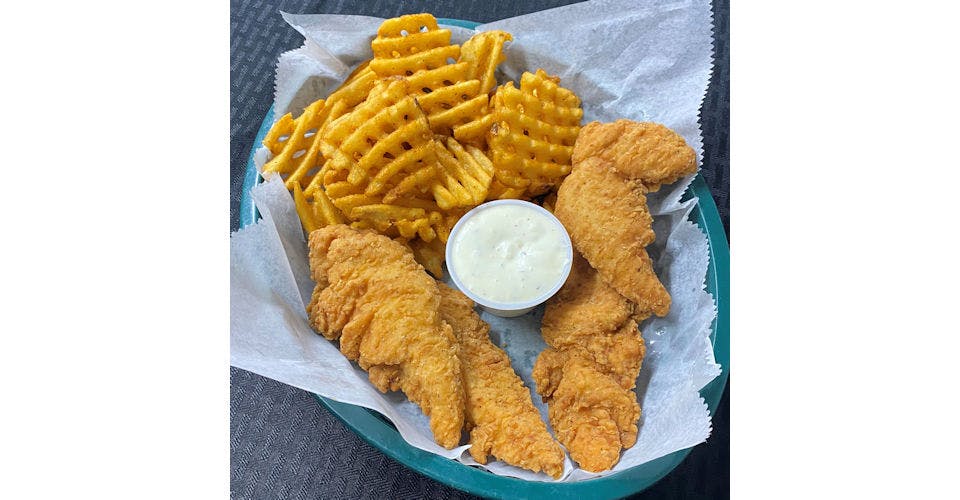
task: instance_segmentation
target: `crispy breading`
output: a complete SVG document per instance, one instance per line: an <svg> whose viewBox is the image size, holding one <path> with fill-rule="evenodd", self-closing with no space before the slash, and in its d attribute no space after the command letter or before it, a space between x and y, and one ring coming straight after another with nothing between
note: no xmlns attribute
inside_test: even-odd
<svg viewBox="0 0 960 500"><path fill-rule="evenodd" d="M557 347L577 344L581 338L592 335L597 331L614 331L634 313L634 305L604 282L578 251L574 251L570 274L561 289L548 300L542 324L542 331L545 341L549 344Z"/></svg>
<svg viewBox="0 0 960 500"><path fill-rule="evenodd" d="M549 403L549 416L554 432L570 453L571 457L582 469L593 472L610 469L619 459L621 449L631 447L636 441L640 408L633 390L626 390L611 377L599 371L592 360L548 349L541 353L534 368L533 376L540 392Z"/></svg>
<svg viewBox="0 0 960 500"><path fill-rule="evenodd" d="M595 362L600 371L611 376L625 389L633 389L645 352L644 345L635 316L635 305L603 281L599 275L576 251L571 273L561 290L547 302L541 326L541 333L546 343L556 350L576 353Z"/></svg>
<svg viewBox="0 0 960 500"><path fill-rule="evenodd" d="M449 450L459 443L464 420L464 397L458 344L451 327L440 318L440 293L436 283L415 260L409 248L385 236L369 231L360 231L341 224L324 227L311 233L309 240L309 258L312 275L317 283L308 310L311 326L331 340L339 339L341 352L369 372L371 382L381 391L400 389L430 417L430 425L435 441Z"/></svg>
<svg viewBox="0 0 960 500"><path fill-rule="evenodd" d="M593 472L609 469L619 460L620 451L635 444L640 409L634 389L646 350L637 324L651 315L666 316L672 300L655 273L645 247L656 240L645 194L696 171L696 155L678 134L660 124L620 120L611 124L591 123L581 129L572 155L573 170L561 184L555 200L549 201L554 213L567 229L577 250L570 276L559 292L548 301L541 328L544 340L550 347L540 354L532 371L538 392L549 405L549 418L558 438L582 468Z"/></svg>
<svg viewBox="0 0 960 500"><path fill-rule="evenodd" d="M571 273L561 290L548 301L541 326L542 337L550 347L542 352L535 363L533 375L539 393L549 405L549 418L558 437L581 467L594 472L610 468L618 461L621 448L632 446L636 438L639 409L633 389L646 351L637 324L634 305L606 283L579 253L575 252Z"/></svg>
<svg viewBox="0 0 960 500"><path fill-rule="evenodd" d="M602 279L622 295L637 305L637 313L643 315L651 312L659 316L667 315L670 304L670 296L653 270L652 261L644 248L655 240L655 235L652 229L652 218L647 207L642 187L624 179L605 160L591 157L581 160L560 186L555 207L555 214L569 232L573 244L599 273Z"/></svg>
<svg viewBox="0 0 960 500"><path fill-rule="evenodd" d="M647 192L657 191L661 185L674 182L682 177L695 173L697 169L696 153L686 143L680 135L663 125L651 122L638 122L623 119L610 123L591 122L581 129L574 148L572 159L574 165L588 158L599 158L604 160L616 170L628 178L638 180L642 183Z"/></svg>
<svg viewBox="0 0 960 500"><path fill-rule="evenodd" d="M543 471L555 478L559 478L563 471L564 453L559 444L552 438L533 403L528 390L513 369L506 353L490 341L489 325L482 321L474 310L474 303L460 292L439 282L441 299L440 314L444 321L451 325L458 340L466 402L466 424L470 432L471 454L477 462L485 465L490 454L504 462L536 472Z"/></svg>

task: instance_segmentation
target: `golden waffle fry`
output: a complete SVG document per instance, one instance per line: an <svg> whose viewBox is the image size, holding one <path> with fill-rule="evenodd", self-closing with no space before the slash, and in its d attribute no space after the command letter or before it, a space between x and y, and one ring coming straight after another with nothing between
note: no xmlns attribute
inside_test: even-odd
<svg viewBox="0 0 960 500"><path fill-rule="evenodd" d="M462 146L453 138L437 137L438 179L434 181L431 190L438 205L442 209L472 206L482 203L486 197L494 171L493 165L480 149L473 146Z"/></svg>
<svg viewBox="0 0 960 500"><path fill-rule="evenodd" d="M472 120L452 127L454 137L459 141L466 143L475 144L484 147L487 134L490 130L495 120L494 116L490 111L489 104L486 103L487 95L480 96L484 102L484 106L480 111L479 116Z"/></svg>
<svg viewBox="0 0 960 500"><path fill-rule="evenodd" d="M496 86L495 72L497 65L505 59L502 52L505 42L512 40L512 36L508 33L501 31L491 31L476 34L463 44L459 61L467 64L466 78L479 80L478 100L484 104L479 109L479 113L474 113L472 120L452 125L453 135L459 141L484 147L486 136L494 122L494 118L486 95Z"/></svg>
<svg viewBox="0 0 960 500"><path fill-rule="evenodd" d="M436 134L452 135L452 127L477 119L486 107L487 95L479 95L480 82L476 80L466 80L467 64L463 63L448 64L438 68L419 72L406 78L413 93L427 116L432 129Z"/></svg>
<svg viewBox="0 0 960 500"><path fill-rule="evenodd" d="M262 174L266 176L272 172L278 173L284 177L286 189L293 190L295 185L308 185L323 162L319 142L320 132L327 123L351 110L366 98L377 78L369 67L369 60L359 66L338 89L329 95L327 99L320 99L308 106L296 120L288 113L275 123L265 137L263 143L275 156L264 165Z"/></svg>
<svg viewBox="0 0 960 500"><path fill-rule="evenodd" d="M371 203L369 199L361 199L357 197L347 197L342 207L349 207L345 211L351 218L366 224L357 227L372 228L391 236L397 235L407 239L418 237L425 241L431 241L437 237L437 233L433 226L443 226L443 215L438 211L429 211L421 206L406 206L394 204ZM409 200L400 200L404 202Z"/></svg>
<svg viewBox="0 0 960 500"><path fill-rule="evenodd" d="M428 226L419 226L402 222L398 224L401 234L409 238L416 236L426 242L430 242L439 237L445 242L452 225L449 221L452 213L457 213L457 219L465 213L464 209L442 210L433 199L413 198L404 198L394 201L397 205L415 208L423 208L427 213Z"/></svg>
<svg viewBox="0 0 960 500"><path fill-rule="evenodd" d="M295 207L301 222L304 230L309 233L321 227L317 222L313 213L313 209L307 202L299 185L300 184L295 184L293 190Z"/></svg>
<svg viewBox="0 0 960 500"><path fill-rule="evenodd" d="M452 127L478 119L486 106L485 92L480 92L481 80L466 78L469 68L469 62L455 63L460 56L460 46L450 44L450 30L439 28L434 17L428 14L416 14L387 20L381 26L376 37L371 44L374 55L369 67L380 77L402 76L410 81L410 92L417 97L434 133L452 136Z"/></svg>
<svg viewBox="0 0 960 500"><path fill-rule="evenodd" d="M372 71L369 67L371 60L368 59L363 62L355 68L343 83L341 87L346 86L355 81L359 77L367 73Z"/></svg>
<svg viewBox="0 0 960 500"><path fill-rule="evenodd" d="M526 196L534 196L544 193L558 184L571 168L570 160L574 143L579 132L582 113L579 100L573 92L558 85L559 78L549 76L542 69L538 69L536 74L525 72L522 76L519 90L510 82L499 87L493 101L493 111L496 120L488 133L487 139L495 168L495 178L507 188L523 189Z"/></svg>
<svg viewBox="0 0 960 500"><path fill-rule="evenodd" d="M331 202L322 189L314 192L312 201L307 200L306 196L301 189L299 184L294 184L293 191L295 206L305 231L308 233L325 226L346 222L342 214Z"/></svg>
<svg viewBox="0 0 960 500"><path fill-rule="evenodd" d="M415 53L403 58L391 59L374 59L371 66L379 77L400 76L410 76L420 71L436 69L446 64L451 60L455 60L459 54L459 46L449 46L438 47L422 53Z"/></svg>
<svg viewBox="0 0 960 500"><path fill-rule="evenodd" d="M341 86L329 95L327 99L328 103L344 102L351 111L357 105L364 101L378 79L378 76L369 67L369 62L366 62L356 69Z"/></svg>
<svg viewBox="0 0 960 500"><path fill-rule="evenodd" d="M373 196L369 196L362 194L348 194L341 197L334 197L328 188L327 192L331 197L333 204L343 213L348 215L351 214L353 209L359 207L382 203L381 197Z"/></svg>
<svg viewBox="0 0 960 500"><path fill-rule="evenodd" d="M495 121L495 116L492 111L496 107L498 102L502 102L501 93L497 92L492 96L486 96L488 103L480 110L480 114L473 120L453 127L453 135L459 141L476 145L488 150L486 142L487 136Z"/></svg>
<svg viewBox="0 0 960 500"><path fill-rule="evenodd" d="M477 80L458 81L447 84L452 80L437 80L427 83L422 87L414 87L418 101L426 114L432 130L436 133L446 135L451 135L452 127L464 124L479 118L487 106L487 95L478 95L481 83ZM450 67L460 67L460 74L454 78L461 78L465 71L465 65L461 64ZM418 80L428 78L433 72L422 72ZM426 87L433 90L425 92Z"/></svg>
<svg viewBox="0 0 960 500"><path fill-rule="evenodd" d="M409 87L419 96L429 94L438 89L466 80L467 67L467 63L455 63L444 65L435 69L419 72L412 76L403 77L409 82Z"/></svg>
<svg viewBox="0 0 960 500"><path fill-rule="evenodd" d="M422 240L426 242L434 241L437 237L437 233L433 226L439 223L442 217L438 212L433 212L429 217L416 220L400 220L395 224L401 236L408 238L418 237Z"/></svg>
<svg viewBox="0 0 960 500"><path fill-rule="evenodd" d="M366 99L378 79L377 75L369 67L369 60L359 66L347 79L342 85L328 96L327 101L330 110L320 129L321 131L327 124L351 111Z"/></svg>
<svg viewBox="0 0 960 500"><path fill-rule="evenodd" d="M437 238L433 226L443 222L438 206L432 201L418 201L417 195L428 195L437 174L435 146L425 115L412 96L408 95L409 84L400 77L377 81L365 100L350 112L332 121L321 132L321 148L328 159L321 175L307 188L305 194L324 192L334 206L360 227L368 227L407 238L419 237L426 241Z"/></svg>
<svg viewBox="0 0 960 500"><path fill-rule="evenodd" d="M377 36L371 43L374 57L370 64L371 69L381 77L400 76L411 76L419 71L435 69L447 64L449 59L456 60L459 56L459 46L450 45L451 32L447 29L439 29L435 17L425 13L403 16L387 20L378 28Z"/></svg>
<svg viewBox="0 0 960 500"><path fill-rule="evenodd" d="M352 194L362 193L372 197L386 192L392 198L412 193L417 189L426 190L436 173L434 144L426 118L412 97L407 96L407 83L399 78L377 83L366 100L349 113L331 122L321 133L321 148L328 161L324 168L323 183L329 188L327 194L334 199L346 194L341 184L345 180L358 189ZM313 182L307 191L319 188Z"/></svg>
<svg viewBox="0 0 960 500"><path fill-rule="evenodd" d="M393 204L380 203L379 198L360 195L349 195L334 201L335 205L357 223L353 225L358 228L372 228L390 236L401 236L408 239L418 237L426 241L431 241L437 237L437 228L441 228L444 222L443 217L435 203L409 199L402 199Z"/></svg>
<svg viewBox="0 0 960 500"><path fill-rule="evenodd" d="M415 220L425 218L425 210L418 208L412 208L383 204L370 204L356 207L350 210L350 214L351 218L368 220L376 224L383 224L384 228L389 226L396 222L403 220Z"/></svg>
<svg viewBox="0 0 960 500"><path fill-rule="evenodd" d="M402 198L395 201L394 204L410 208L422 208L426 213L426 224L416 221L402 221L398 222L397 227L401 235L408 238L418 237L424 241L429 242L438 237L439 232L444 230L445 220L445 215L442 210L433 199L413 198Z"/></svg>
<svg viewBox="0 0 960 500"><path fill-rule="evenodd" d="M299 117L294 120L289 112L275 123L265 136L263 143L275 156L263 166L262 175L267 178L273 173L283 175L287 189L293 189L293 185L299 185L301 179L308 176L314 168L317 168L321 160L320 156L319 131L328 111L324 100L320 99L309 105Z"/></svg>
<svg viewBox="0 0 960 500"><path fill-rule="evenodd" d="M330 225L344 223L345 219L342 213L333 204L323 189L313 192L313 201L314 213L318 220L324 225Z"/></svg>
<svg viewBox="0 0 960 500"><path fill-rule="evenodd" d="M512 34L502 31L488 31L475 34L461 46L459 61L468 63L467 78L480 80L480 93L487 94L496 87L495 69L505 58L502 52L505 42L512 41Z"/></svg>
<svg viewBox="0 0 960 500"><path fill-rule="evenodd" d="M469 211L469 208L461 208L459 209L453 209L445 211L443 215L442 221L434 226L439 240L445 243L447 242L449 235L455 225L460 219L465 214Z"/></svg>
<svg viewBox="0 0 960 500"><path fill-rule="evenodd" d="M351 228L358 229L374 229L372 224L367 221L354 221L349 224ZM388 236L395 237L393 234Z"/></svg>
<svg viewBox="0 0 960 500"><path fill-rule="evenodd" d="M525 189L523 188L508 187L495 178L492 181L488 193L487 200L506 199L529 199L529 197L525 195Z"/></svg>

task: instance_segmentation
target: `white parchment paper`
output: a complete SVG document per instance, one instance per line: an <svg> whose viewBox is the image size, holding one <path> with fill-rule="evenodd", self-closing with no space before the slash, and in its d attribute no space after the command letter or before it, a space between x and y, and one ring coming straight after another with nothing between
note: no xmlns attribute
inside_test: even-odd
<svg viewBox="0 0 960 500"><path fill-rule="evenodd" d="M585 121L612 121L619 118L660 122L679 132L702 158L702 144L697 117L712 67L711 10L709 0L663 2L592 1L481 25L478 30L500 29L513 33L514 41L507 46L502 77L519 81L520 73L542 68L561 77L561 85L572 89L583 101ZM263 219L231 235L231 365L334 399L374 409L391 420L408 443L429 452L478 466L466 452L468 444L449 451L434 443L426 417L400 393L381 394L368 382L367 374L342 356L336 346L310 330L305 311L312 290L302 230L291 197L277 177L254 188L252 195ZM705 441L711 430L710 415L698 391L720 373L709 338L716 311L713 299L704 289L709 247L703 231L687 219L697 200L679 201L692 178L688 178L648 196L658 241L648 248L658 274L672 296L672 309L666 318L653 318L640 325L648 349L636 387L642 410L637 444L625 452L612 471L596 474L580 470L568 458L562 481L575 481L617 472ZM383 19L360 16L324 15L284 15L285 19L306 38L303 46L280 56L276 74L275 119L289 111L298 115L306 105L332 91L359 62L372 56L369 44ZM536 356L546 347L538 331L543 307L521 318L500 318L484 313L480 316L491 325L492 340L507 351L517 372L526 383L545 421L547 408L533 390L532 367ZM494 461L484 467L492 473L548 482L550 478ZM455 43L468 39L471 31L451 26ZM263 147L254 156L259 169L270 156Z"/></svg>

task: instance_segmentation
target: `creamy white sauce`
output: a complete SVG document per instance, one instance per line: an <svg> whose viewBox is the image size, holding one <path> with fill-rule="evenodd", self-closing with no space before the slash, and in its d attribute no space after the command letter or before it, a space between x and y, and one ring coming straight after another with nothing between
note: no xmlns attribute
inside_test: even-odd
<svg viewBox="0 0 960 500"><path fill-rule="evenodd" d="M454 270L461 285L480 298L500 303L521 303L531 301L550 291L564 277L564 273L570 264L571 252L568 238L563 227L548 215L531 206L502 204L482 208L465 220L448 245L452 245L448 266Z"/></svg>

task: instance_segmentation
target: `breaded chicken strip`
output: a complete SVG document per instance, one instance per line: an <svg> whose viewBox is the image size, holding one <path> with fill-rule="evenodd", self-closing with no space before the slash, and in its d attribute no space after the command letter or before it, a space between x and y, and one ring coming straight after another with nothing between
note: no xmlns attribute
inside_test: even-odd
<svg viewBox="0 0 960 500"><path fill-rule="evenodd" d="M504 462L536 472L543 471L555 478L559 478L563 472L564 452L548 431L532 401L529 391L515 372L506 353L490 341L488 324L482 321L473 308L475 304L461 292L439 283L441 298L440 314L444 321L451 325L460 345L459 353L466 397L466 425L470 432L471 454L478 463L486 464L490 454Z"/></svg>
<svg viewBox="0 0 960 500"><path fill-rule="evenodd" d="M539 355L532 374L539 393L549 405L549 417L555 433L581 468L594 472L609 469L619 460L620 450L636 443L640 411L634 387L646 349L637 324L651 314L667 315L672 300L655 273L645 247L655 240L645 194L696 171L696 155L679 135L662 125L621 120L605 124L594 122L581 129L574 148L572 173L562 182L555 200L545 200L570 234L572 242L585 259L576 254L570 277L558 293L548 302L542 323L542 334L549 347Z"/></svg>
<svg viewBox="0 0 960 500"><path fill-rule="evenodd" d="M651 312L659 316L667 315L670 304L670 296L654 272L652 262L645 249L655 238L643 188L635 182L625 180L604 160L591 157L580 161L562 183L559 189L554 213L569 232L573 244L599 273L602 279L622 295L637 305L636 312L642 317Z"/></svg>
<svg viewBox="0 0 960 500"><path fill-rule="evenodd" d="M649 122L638 122L623 119L610 123L591 122L582 128L578 136L572 157L573 166L588 158L598 158L604 160L627 178L640 181L647 192L657 191L661 185L674 182L682 177L695 173L697 169L696 154L679 134L661 124Z"/></svg>
<svg viewBox="0 0 960 500"><path fill-rule="evenodd" d="M457 341L450 326L440 318L440 293L436 283L414 259L412 252L402 244L376 233L356 230L344 225L333 225L311 232L309 239L309 258L312 275L317 283L308 310L311 326L330 340L340 339L340 352L369 372L371 382L382 392L400 389L430 417L430 425L435 441L449 450L459 443L464 420L465 403Z"/></svg>
<svg viewBox="0 0 960 500"><path fill-rule="evenodd" d="M634 305L604 282L579 253L575 253L571 274L559 292L547 302L541 330L544 339L550 347L542 352L535 364L533 374L538 392L549 405L549 418L557 436L582 468L595 472L608 469L618 461L621 449L635 444L640 409L633 390L645 352L644 345L634 314Z"/></svg>
<svg viewBox="0 0 960 500"><path fill-rule="evenodd" d="M574 252L574 259L570 275L562 288L547 303L541 326L541 333L546 343L552 348L559 351L574 351L594 361L600 371L611 376L625 389L633 389L646 350L637 323L643 319L635 317L635 305L603 281L599 275L578 252Z"/></svg>
<svg viewBox="0 0 960 500"><path fill-rule="evenodd" d="M625 389L611 377L599 371L593 361L577 355L571 355L549 349L540 354L533 375L540 392L549 403L549 418L556 435L582 469L593 472L611 469L619 459L621 449L631 447L636 441L640 408L633 390Z"/></svg>

